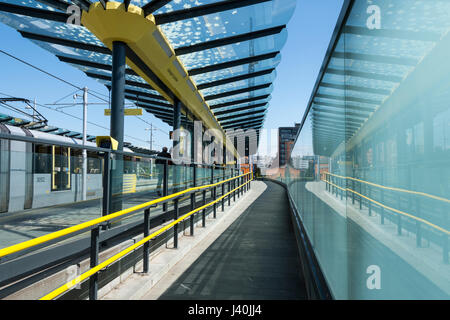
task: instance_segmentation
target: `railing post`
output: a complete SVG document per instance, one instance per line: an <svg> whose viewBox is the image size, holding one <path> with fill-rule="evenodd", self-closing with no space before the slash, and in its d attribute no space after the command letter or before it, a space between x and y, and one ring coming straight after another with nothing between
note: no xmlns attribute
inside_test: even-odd
<svg viewBox="0 0 450 320"><path fill-rule="evenodd" d="M179 213L179 199L177 198L175 199L174 200L174 221L178 219ZM178 246L178 223L174 225L174 248L177 248Z"/></svg>
<svg viewBox="0 0 450 320"><path fill-rule="evenodd" d="M234 190L233 193L233 200L235 203L236 199L236 190ZM233 182L233 189L237 188L236 187L236 179L234 179Z"/></svg>
<svg viewBox="0 0 450 320"><path fill-rule="evenodd" d="M231 204L231 193L229 193L231 190L231 181L228 181L228 194L229 192L228 197L228 206L232 205Z"/></svg>
<svg viewBox="0 0 450 320"><path fill-rule="evenodd" d="M381 224L384 224L384 207L381 206L380 210ZM382 205L384 201L384 190L382 189L380 190L381 196L380 194L381 201Z"/></svg>
<svg viewBox="0 0 450 320"><path fill-rule="evenodd" d="M362 194L362 182L359 182L359 187L360 199L359 203L360 201L360 210L362 210L362 203L363 199Z"/></svg>
<svg viewBox="0 0 450 320"><path fill-rule="evenodd" d="M368 208L369 216L372 216L372 204L370 203L372 203L369 199L368 204ZM371 187L372 186L368 185L368 198L371 199Z"/></svg>
<svg viewBox="0 0 450 320"><path fill-rule="evenodd" d="M236 187L239 187L240 185L240 179L242 178L237 178L236 181ZM241 189L238 189L237 192L238 200L240 197Z"/></svg>
<svg viewBox="0 0 450 320"><path fill-rule="evenodd" d="M197 172L197 165L195 164L192 165L193 169L192 173L193 175L193 187L196 187L197 185L197 178L196 180Z"/></svg>
<svg viewBox="0 0 450 320"><path fill-rule="evenodd" d="M163 172L163 197L167 196L168 194L168 162L167 159L164 163ZM166 212L167 210L167 204L165 201L163 204L163 212Z"/></svg>
<svg viewBox="0 0 450 320"><path fill-rule="evenodd" d="M149 262L150 246L150 242L148 241L144 243L143 250L143 272L148 274L149 270ZM143 235L144 233L144 238L149 236L150 226L150 208L146 208L144 212L144 230Z"/></svg>
<svg viewBox="0 0 450 320"><path fill-rule="evenodd" d="M222 207L222 211L224 211L224 207L225 197L224 198L225 192L225 183L222 183L222 199L221 203Z"/></svg>
<svg viewBox="0 0 450 320"><path fill-rule="evenodd" d="M194 222L195 214L192 214L190 218L190 233L192 237L194 234ZM196 192L193 192L191 195L191 204L190 209L192 212L195 208L195 202ZM196 175L196 166L197 165L193 164L193 187L195 187L197 186Z"/></svg>
<svg viewBox="0 0 450 320"><path fill-rule="evenodd" d="M194 218L195 214L192 214L190 217L190 235L193 236L194 236ZM195 193L194 191L191 195L191 200L190 211L193 211L195 208Z"/></svg>
<svg viewBox="0 0 450 320"><path fill-rule="evenodd" d="M352 178L351 182L352 181L351 187L352 185L352 191L356 191L355 188L355 182ZM352 203L354 206L355 202L355 194L356 193L352 192Z"/></svg>
<svg viewBox="0 0 450 320"><path fill-rule="evenodd" d="M90 268L94 268L98 265L99 247L99 238L100 228L98 225L97 227L91 230L91 236L90 259ZM89 300L97 300L98 286L98 272L97 272L90 277L89 284Z"/></svg>
<svg viewBox="0 0 450 320"><path fill-rule="evenodd" d="M202 212L202 227L205 227L206 223L206 209L203 209ZM206 189L204 189L202 195L203 206L204 205L206 205Z"/></svg>
<svg viewBox="0 0 450 320"><path fill-rule="evenodd" d="M398 225L397 232L400 237L402 234L402 223L401 214L398 214Z"/></svg>
<svg viewBox="0 0 450 320"><path fill-rule="evenodd" d="M216 204L218 203L214 202L213 205L213 217L216 218L216 210L217 212L216 207L217 207ZM216 199L216 186L214 186L213 189L213 201L217 200Z"/></svg>

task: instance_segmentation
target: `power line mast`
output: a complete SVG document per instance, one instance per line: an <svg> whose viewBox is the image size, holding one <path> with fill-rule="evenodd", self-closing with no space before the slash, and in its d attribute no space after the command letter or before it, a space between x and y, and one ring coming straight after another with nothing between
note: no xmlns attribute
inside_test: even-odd
<svg viewBox="0 0 450 320"><path fill-rule="evenodd" d="M144 130L149 131L150 131L150 151L153 151L153 131L158 129L154 128L153 129L153 125L154 124L150 123L150 128L147 128ZM153 167L151 164L150 169L150 175L154 174L153 173Z"/></svg>
<svg viewBox="0 0 450 320"><path fill-rule="evenodd" d="M87 117L88 95L88 88L84 86L82 95L83 101L83 122L82 139L82 143L83 147L87 146L86 145L87 139ZM83 201L87 200L87 150L84 148L82 150L82 199ZM81 96L77 94L73 94L74 101L77 97Z"/></svg>
<svg viewBox="0 0 450 320"><path fill-rule="evenodd" d="M88 88L84 86L83 91L83 147L85 147L86 143L87 135L87 115L88 93ZM82 153L83 163L82 184L82 199L83 201L87 199L87 149L83 148Z"/></svg>

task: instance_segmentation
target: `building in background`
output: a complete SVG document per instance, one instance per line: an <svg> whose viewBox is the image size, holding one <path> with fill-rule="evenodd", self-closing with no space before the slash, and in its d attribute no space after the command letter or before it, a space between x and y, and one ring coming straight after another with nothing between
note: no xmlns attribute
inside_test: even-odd
<svg viewBox="0 0 450 320"><path fill-rule="evenodd" d="M289 156L296 137L298 131L301 123L296 123L294 127L280 127L278 130L279 144L278 142L279 166L281 167L286 165L289 160Z"/></svg>

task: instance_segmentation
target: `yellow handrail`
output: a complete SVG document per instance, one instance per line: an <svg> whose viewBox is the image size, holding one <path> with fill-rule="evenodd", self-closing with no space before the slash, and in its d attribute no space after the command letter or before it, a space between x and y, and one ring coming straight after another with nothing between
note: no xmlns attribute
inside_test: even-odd
<svg viewBox="0 0 450 320"><path fill-rule="evenodd" d="M343 188L331 182L321 179L323 181L343 191L349 191L374 203L384 208L395 212L421 222L430 226L448 235L450 235L450 231L442 228L424 219L417 217L413 215L396 209L385 205L377 201L367 197L349 188Z"/></svg>
<svg viewBox="0 0 450 320"><path fill-rule="evenodd" d="M133 245L127 248L101 263L91 269L80 275L71 281L65 284L41 298L39 300L50 300L55 298L73 287L82 281L85 280L107 266L116 261L130 252L136 249L152 239L158 235L168 230L180 222L184 220L193 214L210 206L218 202L224 198L228 195L237 190L250 183L253 179L250 180L232 190L213 201L189 212L179 218L166 226L156 231L150 235L144 238Z"/></svg>
<svg viewBox="0 0 450 320"><path fill-rule="evenodd" d="M132 207L95 219L70 227L36 238L16 244L6 248L0 249L0 258L10 254L18 252L43 243L65 236L104 222L121 216L150 206L179 196L192 191L210 188L247 175L247 173L229 179L212 184L197 187L193 187L167 196L163 197Z"/></svg>
<svg viewBox="0 0 450 320"><path fill-rule="evenodd" d="M445 202L450 203L450 200L448 199L437 196L431 195L426 193L414 191L398 188L393 187L389 187L362 180L356 178L350 177L346 177L330 173L331 172L324 172L324 174L326 174L340 178L344 179L348 179L356 181L370 185L381 188L389 190L407 193L425 196L433 199Z"/></svg>

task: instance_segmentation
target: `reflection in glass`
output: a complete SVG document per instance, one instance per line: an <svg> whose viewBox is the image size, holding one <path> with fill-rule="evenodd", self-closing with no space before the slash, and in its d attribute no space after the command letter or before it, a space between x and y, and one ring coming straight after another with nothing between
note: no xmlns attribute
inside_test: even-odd
<svg viewBox="0 0 450 320"><path fill-rule="evenodd" d="M358 0L352 7L347 19L326 67L296 141L287 166L280 169L276 177L286 183L313 247L318 261L333 295L336 299L450 299L449 237L450 233L450 137L450 90L449 35L450 25L447 18L450 12L450 3L437 1L430 5L425 1L378 1L382 17L382 29L369 30L366 25L368 1Z"/></svg>

